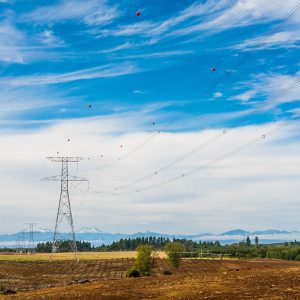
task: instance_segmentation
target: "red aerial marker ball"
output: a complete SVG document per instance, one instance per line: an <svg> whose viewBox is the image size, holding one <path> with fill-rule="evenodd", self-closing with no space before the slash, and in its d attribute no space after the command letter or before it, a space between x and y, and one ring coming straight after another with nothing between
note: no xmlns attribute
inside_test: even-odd
<svg viewBox="0 0 300 300"><path fill-rule="evenodd" d="M140 16L141 15L140 11L137 11L136 14L136 16Z"/></svg>

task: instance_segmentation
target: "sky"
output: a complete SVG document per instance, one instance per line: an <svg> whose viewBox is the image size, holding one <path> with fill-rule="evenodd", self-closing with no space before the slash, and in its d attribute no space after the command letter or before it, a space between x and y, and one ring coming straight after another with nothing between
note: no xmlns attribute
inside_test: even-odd
<svg viewBox="0 0 300 300"><path fill-rule="evenodd" d="M299 197L300 147L299 121L300 79L300 4L295 0L187 0L179 1L163 0L120 1L110 0L60 0L56 1L0 0L0 143L1 147L0 166L0 233L14 232L24 228L26 222L37 222L40 227L53 229L56 215L60 189L59 182L47 182L40 179L48 176L60 174L60 164L48 161L47 156L77 156L85 159L70 166L70 174L86 178L88 182L70 182L70 191L75 227L95 227L107 232L124 232L153 231L188 234L206 232L220 232L236 228L255 230L274 228L289 230L300 230L298 214L300 207Z"/></svg>

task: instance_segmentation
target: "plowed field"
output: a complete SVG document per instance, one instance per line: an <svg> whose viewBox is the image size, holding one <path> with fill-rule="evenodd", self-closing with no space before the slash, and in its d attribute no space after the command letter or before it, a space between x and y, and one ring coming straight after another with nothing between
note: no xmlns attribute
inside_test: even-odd
<svg viewBox="0 0 300 300"><path fill-rule="evenodd" d="M4 261L0 262L0 287L6 290L14 290L18 292L13 295L1 295L0 299L77 299L220 299L300 299L300 263L276 260L211 260L189 259L183 260L179 270L170 269L165 259L157 259L153 276L142 278L134 278L130 279L125 277L125 272L133 264L133 259L115 259L111 260L95 260L75 262L69 261L60 261L48 262L44 261L22 262L14 262ZM173 275L162 275L163 270L171 270Z"/></svg>

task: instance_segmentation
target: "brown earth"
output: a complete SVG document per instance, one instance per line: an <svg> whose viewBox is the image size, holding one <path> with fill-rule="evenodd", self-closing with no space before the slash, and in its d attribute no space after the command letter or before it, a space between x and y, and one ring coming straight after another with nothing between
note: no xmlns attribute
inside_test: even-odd
<svg viewBox="0 0 300 300"><path fill-rule="evenodd" d="M169 268L165 260L157 258L154 276L130 279L125 277L125 272L133 263L133 259L116 259L112 260L82 261L78 263L70 261L48 262L0 262L0 288L16 290L17 294L0 296L0 299L56 299L172 299L300 299L300 262L292 262L276 260L211 260L189 259L183 261L178 271ZM162 275L163 270L172 270L173 275Z"/></svg>

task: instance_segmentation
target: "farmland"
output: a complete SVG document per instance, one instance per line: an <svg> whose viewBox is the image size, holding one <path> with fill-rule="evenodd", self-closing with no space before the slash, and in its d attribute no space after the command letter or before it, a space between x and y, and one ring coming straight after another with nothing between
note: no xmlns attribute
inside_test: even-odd
<svg viewBox="0 0 300 300"><path fill-rule="evenodd" d="M15 295L2 295L0 299L107 299L300 299L300 262L293 262L277 260L236 260L184 259L178 271L170 267L164 258L156 258L153 276L138 278L126 278L125 272L134 262L133 258L108 258L88 259L77 262L69 260L59 260L50 262L45 260L0 260L0 286L18 291ZM169 270L174 274L167 276L162 274L164 270Z"/></svg>
<svg viewBox="0 0 300 300"><path fill-rule="evenodd" d="M77 257L81 260L88 260L107 259L130 258L136 258L136 251L120 251L118 252L81 252L77 253ZM23 261L27 262L34 261L50 261L50 253L40 253L29 255L25 254L9 253L4 254L0 254L0 261ZM74 260L74 253L57 253L53 255L53 260Z"/></svg>
<svg viewBox="0 0 300 300"><path fill-rule="evenodd" d="M80 261L85 260L92 260L121 259L125 259L136 258L136 251L117 251L113 252L78 252L77 257ZM0 261L13 261L22 262L45 261L50 261L50 253L39 253L30 255L26 254L7 253L5 254L0 254ZM65 261L74 260L74 253L56 253L52 256L54 261ZM158 251L154 253L156 257L165 258L166 254L162 251Z"/></svg>

